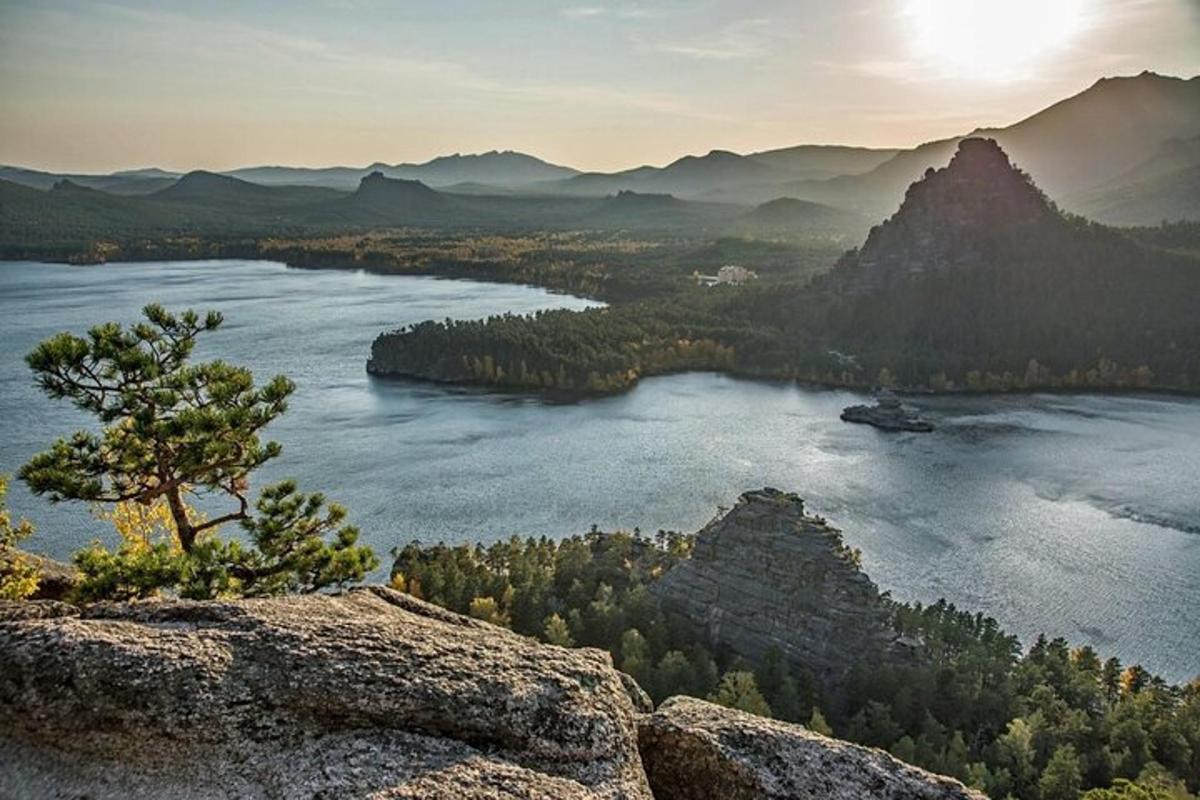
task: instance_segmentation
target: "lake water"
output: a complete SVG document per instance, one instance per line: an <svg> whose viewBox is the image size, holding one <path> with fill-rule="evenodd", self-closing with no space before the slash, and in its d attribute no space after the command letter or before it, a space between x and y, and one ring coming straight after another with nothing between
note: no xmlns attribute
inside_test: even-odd
<svg viewBox="0 0 1200 800"><path fill-rule="evenodd" d="M373 337L382 330L423 319L590 305L582 300L525 287L335 271L292 270L275 263L227 261L80 267L0 262L0 472L13 474L30 455L87 421L66 404L39 395L21 358L36 342L60 330L80 331L102 320L132 321L146 302L224 311L227 324L205 342L198 355L249 364L261 379L281 371L299 384L289 412L269 431L285 448L264 478L291 477L344 503L380 555L409 540L489 541L512 534L565 535L590 527L695 530L745 490L769 485L798 492L863 551L865 569L899 599L933 601L940 597L995 617L1026 643L1043 630L1147 666L1176 682L1200 673L1200 402L1194 399L1052 395L922 399L919 404L939 426L933 435L888 434L838 421L840 408L862 398L842 391L820 391L699 374L651 379L627 395L566 406L368 377L363 366ZM79 505L52 506L15 483L10 506L39 525L34 548L60 558L104 531Z"/></svg>

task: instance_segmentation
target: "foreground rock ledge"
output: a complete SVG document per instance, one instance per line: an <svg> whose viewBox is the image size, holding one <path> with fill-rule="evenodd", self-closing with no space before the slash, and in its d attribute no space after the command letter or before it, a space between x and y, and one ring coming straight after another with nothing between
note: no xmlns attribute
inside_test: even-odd
<svg viewBox="0 0 1200 800"><path fill-rule="evenodd" d="M645 717L639 725L639 741L644 765L656 800L873 800L986 800L985 796L952 779L929 773L899 761L884 752L825 737L799 726L758 717L688 697L675 697L665 702L655 714Z"/></svg>
<svg viewBox="0 0 1200 800"><path fill-rule="evenodd" d="M172 602L106 605L81 610L61 603L6 604L0 611L0 797L75 798L467 798L650 798L637 750L635 713L628 694L606 653L546 646L380 587L368 587L337 596L314 596L208 603Z"/></svg>

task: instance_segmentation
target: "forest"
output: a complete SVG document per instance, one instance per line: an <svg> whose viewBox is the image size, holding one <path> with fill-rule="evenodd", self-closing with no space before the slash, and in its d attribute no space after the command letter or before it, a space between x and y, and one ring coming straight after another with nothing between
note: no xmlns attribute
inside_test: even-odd
<svg viewBox="0 0 1200 800"><path fill-rule="evenodd" d="M1001 391L1082 389L1195 391L1200 385L1200 319L1195 312L1195 298L1200 295L1200 257L1196 257L1194 225L1122 231L1059 215L1054 223L1031 227L1007 239L984 240L968 253L978 262L968 268L931 271L875 288L855 283L859 251L849 251L831 269L765 270L756 282L703 289L678 280L673 289L631 299L620 291L609 309L546 313L525 320L502 315L482 322L429 322L382 334L373 345L370 369L375 373L508 389L587 395L629 390L641 377L686 370L717 370L739 375L859 388L886 386L916 391Z"/></svg>
<svg viewBox="0 0 1200 800"><path fill-rule="evenodd" d="M1137 665L1124 665L1087 647L1039 637L1027 651L991 619L940 601L928 606L890 602L895 631L922 643L917 662L856 664L847 688L836 698L806 672L794 670L773 650L757 665L705 642L688 620L660 605L650 591L655 580L691 552L694 536L661 530L651 538L636 531L607 533L594 530L560 540L514 538L489 545L408 545L393 551L392 586L415 596L558 646L592 646L608 651L619 668L634 677L656 703L676 694L692 695L754 713L807 724L810 728L890 751L903 760L956 777L998 799L1041 800L1109 799L1189 800L1200 787L1200 677L1185 686L1172 686Z"/></svg>

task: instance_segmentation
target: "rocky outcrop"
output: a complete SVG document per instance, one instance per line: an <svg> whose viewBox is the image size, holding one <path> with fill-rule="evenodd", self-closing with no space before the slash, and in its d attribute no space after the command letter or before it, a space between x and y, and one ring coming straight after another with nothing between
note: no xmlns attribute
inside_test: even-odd
<svg viewBox="0 0 1200 800"><path fill-rule="evenodd" d="M934 425L914 411L905 407L897 398L891 395L882 395L874 405L853 405L845 408L840 416L842 421L871 425L886 431L907 432L933 432Z"/></svg>
<svg viewBox="0 0 1200 800"><path fill-rule="evenodd" d="M684 614L703 629L710 640L757 662L774 646L794 665L811 670L826 688L835 688L856 661L873 659L892 647L895 637L889 625L887 611L876 586L858 566L856 554L843 543L840 532L820 518L806 515L802 499L770 488L743 494L734 508L698 532L692 557L674 567L652 588L661 601Z"/></svg>
<svg viewBox="0 0 1200 800"><path fill-rule="evenodd" d="M632 679L615 671L605 652L548 646L378 586L341 594L203 603L173 601L79 607L56 601L0 603L0 797L123 800L418 798L436 800L669 800L697 798L864 798L976 798L954 782L904 765L888 755L688 698L673 698L652 714L634 711L650 701ZM745 497L742 506L774 504L786 516L799 500L762 491Z"/></svg>
<svg viewBox="0 0 1200 800"><path fill-rule="evenodd" d="M766 719L691 698L675 696L639 723L639 740L643 761L656 800L867 800L986 800L985 796L952 779L934 775L899 761L885 752L827 738L796 725Z"/></svg>
<svg viewBox="0 0 1200 800"><path fill-rule="evenodd" d="M0 615L0 797L75 798L603 798L641 800L650 797L636 747L635 714L629 694L606 653L550 647L378 586L332 595L205 603L177 602L101 605L82 610L62 603L7 604Z"/></svg>

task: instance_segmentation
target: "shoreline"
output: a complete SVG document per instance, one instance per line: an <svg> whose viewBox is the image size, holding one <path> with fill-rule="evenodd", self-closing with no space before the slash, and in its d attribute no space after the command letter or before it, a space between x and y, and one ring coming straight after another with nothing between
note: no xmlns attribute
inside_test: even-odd
<svg viewBox="0 0 1200 800"><path fill-rule="evenodd" d="M45 260L0 256L0 263L34 263L76 268L84 268L151 263L179 263L246 260L280 264L290 269L317 271L359 271L371 274L404 277L423 277L511 286L523 286L603 304L606 308L614 303L596 294L572 290L567 287L506 278L483 270L475 274L464 274L455 270L424 267L408 268L397 265L330 263L302 263L284 258L270 258L261 253L251 256L230 255L181 257L163 257L151 254L89 264L72 263L64 260ZM815 390L846 390L870 396L880 387L861 384L817 381L731 370L673 370L641 376L634 385L622 390L607 392L572 391L564 392L493 386L484 383L447 380L414 374L373 372L367 368L370 377L385 380L406 381L471 390L484 394L529 398L546 397L556 404L566 404L627 394L645 379L679 374L711 372L740 380L798 386ZM936 390L918 386L886 387L895 394L906 397L981 397L1029 396L1041 394L1126 397L1139 395L1190 398L1200 397L1200 388L1193 390L1167 386L1136 387L1120 386L1073 387L1054 386L1013 388L1008 390L959 388ZM379 335L393 332L385 329Z"/></svg>

